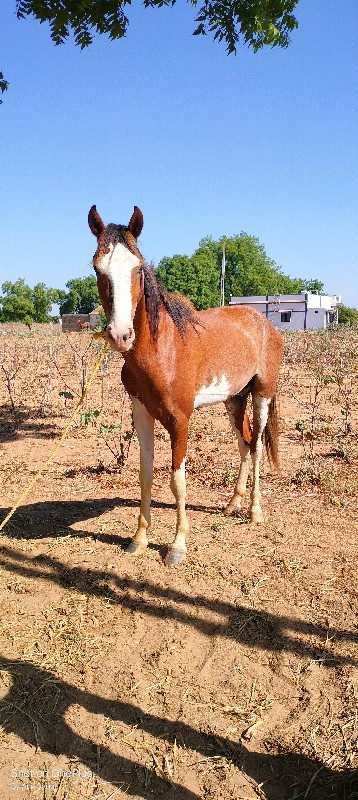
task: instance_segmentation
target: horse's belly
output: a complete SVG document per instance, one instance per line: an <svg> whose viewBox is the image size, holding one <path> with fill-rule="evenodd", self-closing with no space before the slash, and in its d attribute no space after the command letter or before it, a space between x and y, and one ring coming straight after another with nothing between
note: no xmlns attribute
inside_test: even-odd
<svg viewBox="0 0 358 800"><path fill-rule="evenodd" d="M222 375L221 378L214 378L209 385L203 385L196 394L194 400L194 408L199 408L204 406L226 401L233 393L231 385L229 381L225 375Z"/></svg>

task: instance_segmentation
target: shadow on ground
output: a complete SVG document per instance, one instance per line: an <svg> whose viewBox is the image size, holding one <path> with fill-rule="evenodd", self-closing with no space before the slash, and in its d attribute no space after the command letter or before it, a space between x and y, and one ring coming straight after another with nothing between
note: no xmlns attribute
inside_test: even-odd
<svg viewBox="0 0 358 800"><path fill-rule="evenodd" d="M173 781L167 781L157 775L155 770L136 761L116 755L108 748L101 746L100 760L95 742L81 737L70 728L65 717L68 708L74 704L93 714L100 714L114 721L120 721L131 727L136 726L156 737L193 751L206 758L225 757L259 785L263 784L268 800L304 797L315 800L353 800L358 797L358 774L352 770L337 774L319 761L291 752L274 755L250 752L242 745L225 738L204 734L184 722L175 722L144 712L136 705L108 699L79 689L68 683L60 680L54 674L20 661L11 661L0 655L0 669L9 673L12 679L12 686L6 697L0 703L0 721L6 731L15 733L21 740L32 747L57 757L61 755L80 761L104 780L123 788L125 795L136 795L145 800L162 797L169 800L202 800L202 795Z"/></svg>
<svg viewBox="0 0 358 800"><path fill-rule="evenodd" d="M159 777L155 765L151 768L131 759L118 756L108 747L101 747L101 758L99 763L95 743L76 734L66 722L66 709L75 704L86 710L143 730L158 738L180 745L206 758L225 757L263 789L268 800L289 800L301 797L310 800L358 800L358 774L353 770L337 773L318 759L311 759L295 752L286 752L278 754L251 752L242 744L221 736L208 735L181 721L172 721L145 712L137 705L105 698L79 689L32 664L9 660L3 657L0 668L11 674L13 683L9 692L0 705L0 721L6 731L12 731L30 746L55 755L78 759L100 777L116 786L123 784L128 795L136 795L146 800L155 797L170 800L203 800L197 791ZM0 563L3 569L14 574L55 584L79 593L105 598L122 607L152 618L171 618L186 626L191 626L207 636L225 636L254 649L270 652L292 652L319 662L327 668L358 664L352 657L334 652L326 641L358 643L358 634L348 630L334 629L300 619L295 619L183 592L147 581L139 581L101 570L72 567L49 555L31 556L5 544L0 551ZM138 506L136 501L117 498L108 500L91 500L83 502L38 503L23 507L6 532L16 539L43 538L59 534L97 538L111 546L124 545L129 541L118 536L73 530L72 524L99 516L119 506ZM193 510L212 511L210 507L192 505ZM208 610L215 614L215 622L203 616ZM309 636L321 640L320 646L309 643ZM173 508L171 504L156 505Z"/></svg>

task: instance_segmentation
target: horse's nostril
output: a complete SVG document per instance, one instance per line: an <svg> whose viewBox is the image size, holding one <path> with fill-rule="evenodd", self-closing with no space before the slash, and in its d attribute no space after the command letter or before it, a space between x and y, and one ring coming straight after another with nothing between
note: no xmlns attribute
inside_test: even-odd
<svg viewBox="0 0 358 800"><path fill-rule="evenodd" d="M129 329L128 333L123 335L123 341L125 341L125 342L129 339L131 339L133 334L133 330L131 329Z"/></svg>

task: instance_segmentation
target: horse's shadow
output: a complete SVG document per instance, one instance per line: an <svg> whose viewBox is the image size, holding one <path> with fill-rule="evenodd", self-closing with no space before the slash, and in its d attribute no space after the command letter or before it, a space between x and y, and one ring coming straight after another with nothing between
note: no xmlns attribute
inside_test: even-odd
<svg viewBox="0 0 358 800"><path fill-rule="evenodd" d="M0 565L8 572L35 580L40 579L79 593L111 600L114 604L154 619L174 618L182 624L193 628L207 636L222 636L244 644L252 649L263 650L271 653L283 651L301 655L330 669L345 664L358 666L358 661L353 656L335 652L327 642L333 640L358 644L358 633L326 626L296 618L292 618L209 598L203 595L187 594L181 591L146 581L140 581L105 570L84 568L78 565L72 567L49 555L30 556L4 544L0 553ZM208 616L206 611L215 613L215 622ZM151 598L162 599L164 603L151 602ZM315 643L310 643L306 637L315 637Z"/></svg>
<svg viewBox="0 0 358 800"><path fill-rule="evenodd" d="M93 532L71 527L76 523L99 518L104 514L116 509L125 508L139 509L139 500L129 498L115 497L117 498L63 501L46 501L22 506L16 511L16 515L10 520L6 527L6 535L16 539L39 539L70 535L74 538L93 538L110 545L116 545L125 549L132 536L123 536L121 532L110 534L100 531ZM220 508L209 505L190 504L186 505L189 510L207 513L220 512ZM169 509L175 511L176 504L153 500L151 504L154 509ZM149 548L156 550L162 549L150 542ZM2 515L4 518L10 509L3 509ZM136 522L133 518L133 535ZM123 530L123 526L118 523L118 527ZM173 536L174 534L174 516L173 518Z"/></svg>
<svg viewBox="0 0 358 800"><path fill-rule="evenodd" d="M135 726L153 737L199 754L205 759L223 757L229 760L258 786L264 785L266 800L286 800L306 796L313 800L354 800L358 795L358 774L353 769L337 774L318 759L312 759L292 751L276 755L248 751L244 745L224 737L200 732L191 725L181 721L172 721L143 711L139 706L119 700L106 699L97 694L89 693L58 679L56 675L30 664L0 656L0 669L11 675L12 685L7 695L0 703L0 720L6 732L11 732L32 747L57 757L61 755L84 764L90 771L116 786L123 787L123 793L149 800L154 797L169 800L201 800L203 796L177 782L174 774L171 780L157 775L159 761L145 764L113 753L109 747L101 745L98 759L98 748L92 740L79 735L71 728L66 719L67 710L71 706L79 707L92 714L101 715L114 722L120 721L131 729ZM29 764L22 764L14 764L14 770L27 769ZM57 766L56 762L48 765L49 771Z"/></svg>
<svg viewBox="0 0 358 800"><path fill-rule="evenodd" d="M353 769L339 775L322 762L293 752L288 752L277 755L249 752L243 745L225 738L203 734L188 724L154 716L129 703L106 700L78 689L31 665L2 659L3 667L13 675L14 685L0 708L0 719L6 719L6 728L12 730L29 744L40 747L55 755L76 756L92 771L96 770L95 745L70 729L64 715L70 704L77 703L92 713L102 714L131 726L135 724L157 737L177 742L207 757L224 755L256 782L265 784L265 793L268 800L287 800L305 796L312 800L357 800L357 777ZM12 573L33 579L39 578L78 592L109 599L117 604L155 619L174 618L184 625L194 627L205 635L229 637L251 648L271 652L293 652L317 661L327 668L358 663L352 657L334 653L326 644L327 633L336 640L358 642L358 636L355 632L330 629L318 624L267 613L199 595L187 594L176 589L123 577L103 570L89 570L79 566L71 567L48 555L31 556L4 544L0 553L2 567ZM136 501L120 498L105 500L88 500L79 502L39 503L23 507L6 532L17 539L48 537L55 534L98 538L110 545L125 544L127 540L120 536L74 529L70 526L84 520L97 517L120 506L138 507ZM171 784L157 776L157 768L146 770L140 763L115 755L110 748L101 748L102 756L100 774L102 778L116 785L122 783L129 786L126 792L148 800L153 796L176 800L202 800L197 793L175 782ZM46 681L50 694L34 726L33 692ZM215 622L200 612L204 610L215 612ZM319 646L309 643L307 636L321 639ZM44 707L49 709L50 720L43 720ZM60 694L53 699L51 692L60 687ZM208 511L208 507L196 505L195 510ZM164 599L164 603L151 602L152 597ZM160 507L175 507L170 504L156 504Z"/></svg>

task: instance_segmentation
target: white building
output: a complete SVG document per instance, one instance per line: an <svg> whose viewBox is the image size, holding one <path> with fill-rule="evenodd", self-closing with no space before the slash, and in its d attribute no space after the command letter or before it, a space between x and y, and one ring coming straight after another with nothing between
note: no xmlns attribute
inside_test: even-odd
<svg viewBox="0 0 358 800"><path fill-rule="evenodd" d="M101 305L93 309L89 314L89 321L91 325L92 328L98 327L100 324L101 319L100 318L100 314L103 310L102 306Z"/></svg>
<svg viewBox="0 0 358 800"><path fill-rule="evenodd" d="M338 324L338 306L342 303L341 296L318 295L308 291L304 291L299 294L293 295L275 295L243 297L230 297L229 305L239 305L252 306L265 315L270 322L277 328L292 330L319 329L324 329L330 324Z"/></svg>

